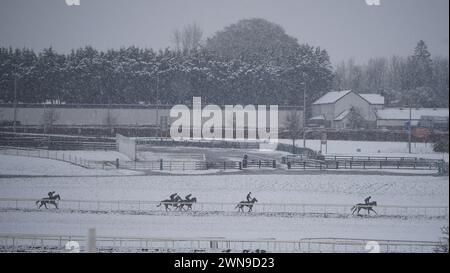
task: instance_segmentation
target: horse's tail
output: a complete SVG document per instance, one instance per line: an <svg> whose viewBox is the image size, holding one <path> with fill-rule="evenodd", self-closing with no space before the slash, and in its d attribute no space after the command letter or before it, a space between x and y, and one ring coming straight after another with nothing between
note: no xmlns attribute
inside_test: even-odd
<svg viewBox="0 0 450 273"><path fill-rule="evenodd" d="M162 204L163 203L159 203L156 207L160 207Z"/></svg>
<svg viewBox="0 0 450 273"><path fill-rule="evenodd" d="M349 210L353 211L356 207L357 206L354 206Z"/></svg>
<svg viewBox="0 0 450 273"><path fill-rule="evenodd" d="M42 200L37 200L35 204L36 204L37 208L38 206L38 205L41 201Z"/></svg>

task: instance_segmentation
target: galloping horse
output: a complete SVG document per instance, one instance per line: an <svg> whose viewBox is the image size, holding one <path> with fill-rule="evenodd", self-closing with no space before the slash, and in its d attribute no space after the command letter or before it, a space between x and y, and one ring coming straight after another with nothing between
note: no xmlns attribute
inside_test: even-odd
<svg viewBox="0 0 450 273"><path fill-rule="evenodd" d="M47 204L51 204L53 205L58 209L58 201L60 200L60 196L57 194L51 197L43 198L37 201L36 200L36 205L39 209L43 206L45 206L46 209L48 209Z"/></svg>
<svg viewBox="0 0 450 273"><path fill-rule="evenodd" d="M164 200L160 202L157 206L157 207L161 207L159 206L164 205L166 211L170 210L169 207L170 206L174 206L172 207L178 208L178 203L183 200L180 198L182 197L176 196L173 200L169 199Z"/></svg>
<svg viewBox="0 0 450 273"><path fill-rule="evenodd" d="M243 207L247 207L249 208L248 212L251 212L254 204L255 203L259 201L255 198L254 198L250 201L243 201L239 202L235 208L238 208L238 211L244 212L243 209Z"/></svg>
<svg viewBox="0 0 450 273"><path fill-rule="evenodd" d="M192 210L192 205L197 202L197 198L195 197L194 197L189 200L182 200L178 205L178 209L181 211L185 205L188 208L184 210Z"/></svg>
<svg viewBox="0 0 450 273"><path fill-rule="evenodd" d="M359 215L361 214L359 213L361 209L366 209L368 214L369 215L370 215L370 211L373 211L377 216L377 212L372 208L375 206L377 206L377 202L375 201L364 204L366 203L361 203L357 204L351 208L352 214L353 216L356 211L358 216Z"/></svg>

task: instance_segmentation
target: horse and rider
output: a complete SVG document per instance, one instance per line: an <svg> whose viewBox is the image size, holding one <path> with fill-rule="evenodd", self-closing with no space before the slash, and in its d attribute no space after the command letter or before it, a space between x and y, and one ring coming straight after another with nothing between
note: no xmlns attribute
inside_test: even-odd
<svg viewBox="0 0 450 273"><path fill-rule="evenodd" d="M47 209L48 209L47 204L51 204L55 206L56 209L60 209L58 207L58 201L61 199L59 194L54 194L57 192L53 191L49 191L51 192L48 192L48 197L43 198L36 201L36 205L39 209L43 206Z"/></svg>
<svg viewBox="0 0 450 273"><path fill-rule="evenodd" d="M242 201L237 204L235 208L238 208L238 211L244 212L243 208L246 207L248 207L248 212L251 212L255 203L259 201L255 198L250 195L253 193L249 192L246 197L246 201Z"/></svg>
<svg viewBox="0 0 450 273"><path fill-rule="evenodd" d="M169 196L169 199L163 200L156 206L159 207L164 204L166 211L170 210L169 206L171 206L175 208L175 209L182 210L186 205L187 209L184 210L191 210L192 208L192 204L197 202L197 198L196 197L192 197L192 194L190 194L186 195L184 200L177 194L179 193L174 193Z"/></svg>
<svg viewBox="0 0 450 273"><path fill-rule="evenodd" d="M378 205L376 201L372 201L371 203L370 199L373 197L369 196L368 197L364 199L364 203L361 203L357 204L351 208L352 214L353 216L355 213L356 212L360 217L360 213L359 212L363 209L367 210L367 214L370 215L371 210L372 211L377 215L377 212L372 208Z"/></svg>

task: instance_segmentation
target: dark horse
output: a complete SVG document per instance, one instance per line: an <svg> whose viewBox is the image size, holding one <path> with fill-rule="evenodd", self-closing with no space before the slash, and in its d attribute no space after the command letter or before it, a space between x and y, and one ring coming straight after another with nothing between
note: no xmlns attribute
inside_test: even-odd
<svg viewBox="0 0 450 273"><path fill-rule="evenodd" d="M189 200L182 200L178 205L178 209L181 211L185 205L187 208L184 210L192 210L192 205L197 202L197 198L195 197L194 197Z"/></svg>
<svg viewBox="0 0 450 273"><path fill-rule="evenodd" d="M360 215L359 211L363 209L367 210L368 215L370 215L370 211L373 211L377 216L377 212L372 208L375 206L377 206L377 202L375 201L364 204L366 203L361 203L357 204L351 208L352 214L353 216L356 211L358 216L359 215Z"/></svg>
<svg viewBox="0 0 450 273"><path fill-rule="evenodd" d="M178 196L173 199L174 200L168 199L164 200L160 202L157 206L157 207L161 207L159 206L164 205L166 211L170 210L169 207L170 206L174 206L172 207L178 208L179 205L177 204L181 201L182 201L181 197Z"/></svg>
<svg viewBox="0 0 450 273"><path fill-rule="evenodd" d="M60 200L60 196L57 194L51 197L43 198L37 201L36 200L36 205L39 209L43 206L47 209L48 209L47 204L51 204L53 205L58 209L58 201Z"/></svg>
<svg viewBox="0 0 450 273"><path fill-rule="evenodd" d="M255 198L254 198L250 201L243 201L239 202L235 208L238 208L238 211L244 212L243 208L246 207L250 208L249 209L248 212L251 212L254 205L254 203L258 202L259 201Z"/></svg>

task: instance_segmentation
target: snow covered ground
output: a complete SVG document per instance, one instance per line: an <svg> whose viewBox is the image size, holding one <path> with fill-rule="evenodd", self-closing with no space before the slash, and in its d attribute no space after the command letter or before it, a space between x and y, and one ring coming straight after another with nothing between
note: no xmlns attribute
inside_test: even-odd
<svg viewBox="0 0 450 273"><path fill-rule="evenodd" d="M62 198L76 200L130 200L157 201L165 199L172 193L177 193L183 197L189 193L197 197L199 202L234 202L243 200L249 191L263 203L353 204L361 201L369 195L381 205L421 205L448 206L449 198L449 188L448 177L412 176L346 175L235 175L177 176L144 176L122 177L66 177L62 179L58 177L14 178L6 178L0 179L0 198L38 198L46 195L49 190L54 190L61 194Z"/></svg>
<svg viewBox="0 0 450 273"><path fill-rule="evenodd" d="M65 162L49 159L31 157L8 155L0 154L0 175L6 176L10 175L37 176L95 176L100 175L104 176L117 175L132 175L143 174L140 172L127 170L115 169L108 170L88 169ZM104 158L106 157L101 157L91 156L91 158ZM90 155L84 153L81 155Z"/></svg>
<svg viewBox="0 0 450 273"><path fill-rule="evenodd" d="M440 234L440 228L446 224L446 220L430 220L410 219L406 220L392 219L362 218L304 218L296 217L290 218L270 217L232 216L213 216L203 217L181 216L151 216L129 215L60 213L56 212L43 211L35 213L11 212L1 212L0 217L0 233L29 234L84 235L89 228L95 227L99 236L131 236L172 238L201 237L223 237L231 239L252 239L273 238L279 240L298 240L304 238L350 238L361 239L431 241L438 241Z"/></svg>
<svg viewBox="0 0 450 273"><path fill-rule="evenodd" d="M66 199L97 200L142 200L155 201L168 198L169 194L176 192L182 196L191 193L201 202L236 202L244 199L249 191L263 203L316 203L345 204L361 202L368 194L381 205L421 205L448 206L449 198L449 186L447 177L340 175L224 175L220 176L144 176L120 177L81 177L51 178L0 178L0 198L38 198L46 195L49 190L54 190ZM292 240L304 238L344 238L408 240L423 240L438 241L440 234L440 228L448 224L448 218L370 218L350 217L338 218L304 217L298 216L292 217L237 215L184 215L180 214L138 215L107 213L83 213L49 210L40 211L1 211L0 216L0 233L17 233L75 235L84 235L88 228L95 227L99 236L187 237L224 237L234 239L244 238L248 239L269 238Z"/></svg>
<svg viewBox="0 0 450 273"><path fill-rule="evenodd" d="M327 155L342 155L381 156L404 157L419 157L431 159L445 159L448 163L449 157L449 153L437 153L433 151L433 143L412 143L412 154L408 153L408 142L385 142L363 141L352 141L332 140L328 140ZM319 151L320 149L320 140L306 140L306 147ZM292 144L292 140L284 139L279 142L287 144ZM297 140L296 145L303 148L303 140ZM325 145L322 145L322 151L325 155Z"/></svg>

